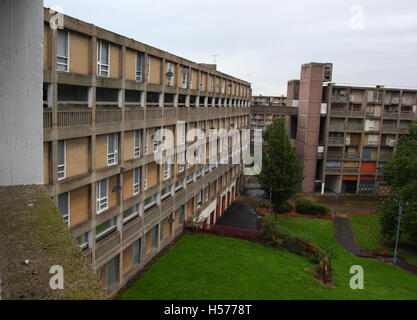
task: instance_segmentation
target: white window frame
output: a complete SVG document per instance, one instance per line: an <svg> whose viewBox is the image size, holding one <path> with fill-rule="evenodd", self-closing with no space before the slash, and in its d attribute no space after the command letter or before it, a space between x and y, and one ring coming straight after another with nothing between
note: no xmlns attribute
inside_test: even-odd
<svg viewBox="0 0 417 320"><path fill-rule="evenodd" d="M141 185L141 169L140 167L133 169L133 195L137 195L140 193Z"/></svg>
<svg viewBox="0 0 417 320"><path fill-rule="evenodd" d="M96 235L96 239L101 239L105 237L107 235L112 232L116 229L117 229L117 223L118 225L117 217L114 217L104 222L103 223L103 224L107 222L108 221L114 222L115 223L108 228L102 231L101 233L97 234Z"/></svg>
<svg viewBox="0 0 417 320"><path fill-rule="evenodd" d="M173 76L172 77L168 77L167 75L167 85L169 86L173 86L174 84L175 75L174 71L175 67L174 69L174 63L167 61L167 73L170 72L172 72Z"/></svg>
<svg viewBox="0 0 417 320"><path fill-rule="evenodd" d="M107 165L110 166L116 165L118 162L118 134L116 133L112 133L107 135ZM110 137L115 137L115 143L114 141L115 150L109 150L110 142ZM114 151L115 152L110 152L110 151Z"/></svg>
<svg viewBox="0 0 417 320"><path fill-rule="evenodd" d="M144 204L146 201L146 200L150 199L154 201L151 201L148 205L147 204L144 208L145 211L157 204L157 195L155 194L156 195L151 195L153 196L146 198Z"/></svg>
<svg viewBox="0 0 417 320"><path fill-rule="evenodd" d="M185 151L184 151L179 154L180 159L179 163L178 172L181 173L185 171L186 166L185 159L186 161L185 156ZM184 163L181 163L182 162Z"/></svg>
<svg viewBox="0 0 417 320"><path fill-rule="evenodd" d="M67 212L64 216L60 210L61 215L68 227L70 227L71 216L70 211L70 192L65 192L67 193L61 193L63 194L58 195L58 205L59 203L59 196L65 195L66 194L67 196Z"/></svg>
<svg viewBox="0 0 417 320"><path fill-rule="evenodd" d="M171 176L171 165L166 162L164 162L163 167L163 177L164 181L169 180Z"/></svg>
<svg viewBox="0 0 417 320"><path fill-rule="evenodd" d="M123 223L126 223L131 220L140 215L140 204L138 203L131 207L126 210L132 209L133 210L131 215L127 216L128 217L123 217Z"/></svg>
<svg viewBox="0 0 417 320"><path fill-rule="evenodd" d="M183 188L184 188L184 184L185 180L183 179L181 180L179 180L175 183L174 188L175 186L175 191L177 191ZM179 183L181 183L180 185L176 185Z"/></svg>
<svg viewBox="0 0 417 320"><path fill-rule="evenodd" d="M103 77L110 77L110 43L106 42L103 40L98 40L98 44L97 49L98 47L97 62L97 75ZM102 49L103 45L107 45L108 47L108 55L107 59L108 63L106 64L101 61L102 59Z"/></svg>
<svg viewBox="0 0 417 320"><path fill-rule="evenodd" d="M172 189L172 185L168 187L167 187L162 190L161 191L161 200L163 200L169 197L170 195L171 197ZM168 190L170 191L164 194L162 193L165 191Z"/></svg>
<svg viewBox="0 0 417 320"><path fill-rule="evenodd" d="M59 142L58 140L57 152L59 152L59 144L62 143L64 144L63 148L64 152L63 159L64 159L64 163L62 164L57 163L57 173L58 181L60 181L66 179L66 141L64 140L60 140ZM57 159L59 158L58 156Z"/></svg>
<svg viewBox="0 0 417 320"><path fill-rule="evenodd" d="M182 72L182 87L183 89L187 89L188 87L188 75L189 71L185 71L187 72L184 71L188 69L185 67L183 67Z"/></svg>
<svg viewBox="0 0 417 320"><path fill-rule="evenodd" d="M82 234L78 237L77 238L77 243L79 244L80 250L83 250L89 247L90 246L89 243L89 232L86 232ZM78 241L78 239L81 237L85 237L83 236L87 235L86 240L86 241L80 244Z"/></svg>
<svg viewBox="0 0 417 320"><path fill-rule="evenodd" d="M142 130L136 130L134 133L134 158L138 158L141 156L142 138Z"/></svg>
<svg viewBox="0 0 417 320"><path fill-rule="evenodd" d="M197 208L199 209L201 208L203 203L202 200L202 191L200 191L197 195Z"/></svg>
<svg viewBox="0 0 417 320"><path fill-rule="evenodd" d="M135 79L137 82L141 82L143 81L142 77L143 71L143 66L144 54L140 52L137 52L136 55L136 64ZM138 68L140 65L140 71Z"/></svg>
<svg viewBox="0 0 417 320"><path fill-rule="evenodd" d="M146 77L146 82L148 83L150 82L151 74L151 58L148 54L147 56L146 63L147 64Z"/></svg>
<svg viewBox="0 0 417 320"><path fill-rule="evenodd" d="M146 190L148 189L148 165L145 165L143 168L143 178L142 176L143 182L143 189Z"/></svg>
<svg viewBox="0 0 417 320"><path fill-rule="evenodd" d="M109 202L108 204L109 196L109 180L107 179L103 179L103 180L97 181L96 184L96 213L99 214L105 211L109 208ZM101 182L103 181L107 182L106 183L106 195L101 197Z"/></svg>
<svg viewBox="0 0 417 320"><path fill-rule="evenodd" d="M69 54L70 56L70 33L66 30L58 30L57 41L57 53L56 60L57 58L56 64L57 62L57 71L64 72L69 72L70 64L69 66L70 59ZM66 35L67 46L66 49L67 49L66 56L62 56L58 55L58 47L59 39L58 41L59 34L63 34L64 32ZM58 66L62 66L66 69L63 70L59 70ZM64 61L61 62L59 61L60 59Z"/></svg>
<svg viewBox="0 0 417 320"><path fill-rule="evenodd" d="M192 89L193 85L193 71L191 67L189 69L190 78L189 76L190 80L190 84L189 88Z"/></svg>

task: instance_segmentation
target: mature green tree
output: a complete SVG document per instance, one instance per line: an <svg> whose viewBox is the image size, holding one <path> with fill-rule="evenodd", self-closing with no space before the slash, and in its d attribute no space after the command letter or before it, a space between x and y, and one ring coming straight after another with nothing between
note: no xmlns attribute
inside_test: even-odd
<svg viewBox="0 0 417 320"><path fill-rule="evenodd" d="M298 158L285 131L285 119L279 118L272 123L266 130L263 135L264 144L263 149L262 171L258 177L258 180L264 190L268 192L272 188L272 200L276 208L281 208L292 195L299 190L299 186L303 179L302 169Z"/></svg>
<svg viewBox="0 0 417 320"><path fill-rule="evenodd" d="M401 220L401 234L404 236L417 243L417 119L410 124L409 130L410 134L399 139L395 153L392 161L386 164L383 169L384 178L392 190L392 195L385 200L380 207L381 214L382 236L387 239L393 239L396 234L396 230L398 221L398 215L399 203L403 208L403 214Z"/></svg>

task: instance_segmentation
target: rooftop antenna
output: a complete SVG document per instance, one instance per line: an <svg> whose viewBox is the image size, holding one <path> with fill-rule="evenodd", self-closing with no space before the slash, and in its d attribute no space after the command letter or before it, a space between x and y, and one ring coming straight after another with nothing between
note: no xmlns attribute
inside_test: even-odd
<svg viewBox="0 0 417 320"><path fill-rule="evenodd" d="M210 56L214 57L213 58L214 62L215 65L216 63L216 61L217 57L221 56L219 54L215 54Z"/></svg>

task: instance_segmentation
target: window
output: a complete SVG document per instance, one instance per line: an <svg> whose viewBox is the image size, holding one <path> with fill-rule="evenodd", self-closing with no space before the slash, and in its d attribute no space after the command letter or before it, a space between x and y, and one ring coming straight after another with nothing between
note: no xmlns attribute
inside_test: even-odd
<svg viewBox="0 0 417 320"><path fill-rule="evenodd" d="M142 137L142 131L140 130L136 130L134 134L134 157L137 158L141 156Z"/></svg>
<svg viewBox="0 0 417 320"><path fill-rule="evenodd" d="M168 186L170 187L164 188L161 192L161 200L162 200L170 196L171 194L172 186Z"/></svg>
<svg viewBox="0 0 417 320"><path fill-rule="evenodd" d="M64 220L69 227L70 224L70 217L69 198L69 193L65 193L58 196L58 208Z"/></svg>
<svg viewBox="0 0 417 320"><path fill-rule="evenodd" d="M138 52L136 55L136 81L141 82L142 82L142 77L143 59L143 53Z"/></svg>
<svg viewBox="0 0 417 320"><path fill-rule="evenodd" d="M197 208L201 208L202 206L202 191L200 191L197 195Z"/></svg>
<svg viewBox="0 0 417 320"><path fill-rule="evenodd" d="M189 69L188 69L184 67L182 71L182 88L185 89L187 88L188 83L188 79Z"/></svg>
<svg viewBox="0 0 417 320"><path fill-rule="evenodd" d="M185 163L185 152L186 151L182 152L178 155L179 159L179 166L178 170L180 174L181 173L185 171L186 164Z"/></svg>
<svg viewBox="0 0 417 320"><path fill-rule="evenodd" d="M108 262L106 266L107 286L107 287L111 287L113 285L117 284L119 280L119 255L117 255L117 256Z"/></svg>
<svg viewBox="0 0 417 320"><path fill-rule="evenodd" d="M171 165L166 162L165 161L163 165L164 175L163 174L164 181L169 179L171 176Z"/></svg>
<svg viewBox="0 0 417 320"><path fill-rule="evenodd" d="M194 87L193 86L193 72L191 68L187 69L189 70L190 84L190 88Z"/></svg>
<svg viewBox="0 0 417 320"><path fill-rule="evenodd" d="M140 206L141 205L137 204L136 205L128 209L123 212L123 222L126 223L134 218L139 215Z"/></svg>
<svg viewBox="0 0 417 320"><path fill-rule="evenodd" d="M144 170L143 175L143 186L144 190L147 190L148 186L148 165L145 165L143 170Z"/></svg>
<svg viewBox="0 0 417 320"><path fill-rule="evenodd" d="M210 91L213 92L214 92L215 88L215 80L213 76L211 76L210 79Z"/></svg>
<svg viewBox="0 0 417 320"><path fill-rule="evenodd" d="M133 191L133 195L136 195L140 193L140 186L141 176L140 172L141 168L135 168L134 171Z"/></svg>
<svg viewBox="0 0 417 320"><path fill-rule="evenodd" d="M166 73L167 79L167 85L169 86L173 86L174 82L174 75L175 77L174 70L174 64L171 62L167 62L167 75Z"/></svg>
<svg viewBox="0 0 417 320"><path fill-rule="evenodd" d="M147 56L147 69L146 78L146 82L150 82L151 70L151 60L150 56Z"/></svg>
<svg viewBox="0 0 417 320"><path fill-rule="evenodd" d="M183 205L178 209L179 219L179 223L182 224L185 222L185 205Z"/></svg>
<svg viewBox="0 0 417 320"><path fill-rule="evenodd" d="M87 232L83 234L76 239L79 245L81 250L83 250L89 247L89 232Z"/></svg>
<svg viewBox="0 0 417 320"><path fill-rule="evenodd" d="M192 182L194 178L194 174L191 174L187 176L187 184L191 183Z"/></svg>
<svg viewBox="0 0 417 320"><path fill-rule="evenodd" d="M57 170L58 180L62 180L66 178L66 142L63 140L59 141L58 140L58 144L57 148L58 152L57 159Z"/></svg>
<svg viewBox="0 0 417 320"><path fill-rule="evenodd" d="M97 187L96 194L96 206L97 214L98 214L108 209L108 179L104 179L96 183L96 189Z"/></svg>
<svg viewBox="0 0 417 320"><path fill-rule="evenodd" d="M151 248L157 248L158 244L158 226L155 226L151 231Z"/></svg>
<svg viewBox="0 0 417 320"><path fill-rule="evenodd" d="M133 265L137 265L140 263L141 249L141 239L139 239L133 243L132 246L132 263Z"/></svg>
<svg viewBox="0 0 417 320"><path fill-rule="evenodd" d="M196 177L198 178L202 176L203 171L202 167L200 170L199 168L196 172Z"/></svg>
<svg viewBox="0 0 417 320"><path fill-rule="evenodd" d="M175 184L175 191L177 191L183 188L184 187L184 183L185 181L183 178L182 180L178 180Z"/></svg>
<svg viewBox="0 0 417 320"><path fill-rule="evenodd" d="M107 155L108 166L110 166L118 163L118 137L117 133L107 134L107 143L108 147L107 152L108 157Z"/></svg>
<svg viewBox="0 0 417 320"><path fill-rule="evenodd" d="M368 144L371 145L378 145L379 141L379 135L375 134L369 134L368 139Z"/></svg>
<svg viewBox="0 0 417 320"><path fill-rule="evenodd" d="M101 239L108 235L117 229L117 217L115 217L111 219L96 227L96 239L100 240Z"/></svg>
<svg viewBox="0 0 417 320"><path fill-rule="evenodd" d="M152 138L153 144L153 152L156 153L158 152L158 148L160 143L157 139L155 139L156 132L159 130L156 128L154 128L153 131L151 138Z"/></svg>
<svg viewBox="0 0 417 320"><path fill-rule="evenodd" d="M145 210L149 209L155 205L157 204L157 195L154 195L150 197L146 199L145 198L144 204L144 208Z"/></svg>
<svg viewBox="0 0 417 320"><path fill-rule="evenodd" d="M109 77L109 56L110 52L108 43L101 40L99 40L98 43L98 66L97 73L98 71L98 76Z"/></svg>
<svg viewBox="0 0 417 320"><path fill-rule="evenodd" d="M205 201L208 202L209 200L210 191L209 186L207 189L206 187L205 194Z"/></svg>
<svg viewBox="0 0 417 320"><path fill-rule="evenodd" d="M69 70L69 33L66 31L62 30L58 30L57 41L57 70L59 71L68 72Z"/></svg>

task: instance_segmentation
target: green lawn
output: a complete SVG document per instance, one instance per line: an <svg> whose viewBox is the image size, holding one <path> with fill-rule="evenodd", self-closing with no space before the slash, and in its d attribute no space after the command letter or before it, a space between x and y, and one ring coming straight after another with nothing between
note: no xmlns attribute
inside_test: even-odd
<svg viewBox="0 0 417 320"><path fill-rule="evenodd" d="M350 216L350 220L352 227L356 240L361 247L369 249L380 248L394 248L394 243L390 242L383 241L380 236L380 227L379 220L380 214L374 214L372 215L361 216L359 215L354 215ZM399 246L400 249L402 249L402 255L408 260L413 263L417 264L417 248L410 245L410 243L405 240L401 240Z"/></svg>
<svg viewBox="0 0 417 320"><path fill-rule="evenodd" d="M316 244L328 248L332 247L338 256L333 261L335 288L327 287L319 283L306 269L314 269L313 265L304 258L285 251L267 247L249 241L205 235L186 235L156 263L150 269L146 274L121 295L121 299L162 299L274 299L417 299L417 277L386 264L354 257L336 244L333 238L331 222L327 220L318 220L298 218L285 218L280 218L282 226L289 232L307 237ZM356 264L362 265L365 270L365 290L352 290L349 286L349 267Z"/></svg>

